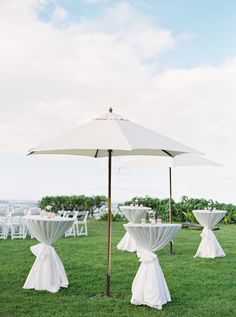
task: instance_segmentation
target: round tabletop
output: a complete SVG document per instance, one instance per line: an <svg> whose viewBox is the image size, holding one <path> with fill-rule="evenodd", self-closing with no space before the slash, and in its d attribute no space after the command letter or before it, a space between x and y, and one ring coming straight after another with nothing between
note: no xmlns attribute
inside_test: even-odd
<svg viewBox="0 0 236 317"><path fill-rule="evenodd" d="M193 213L195 217L200 224L205 227L211 228L211 229L215 227L216 226L218 222L220 222L227 212L226 211L218 210L193 210Z"/></svg>
<svg viewBox="0 0 236 317"><path fill-rule="evenodd" d="M41 221L54 221L59 222L72 221L72 218L67 218L56 215L49 215L51 216L43 215L44 216L38 215L26 215L28 216L24 216L25 221L26 220Z"/></svg>
<svg viewBox="0 0 236 317"><path fill-rule="evenodd" d="M30 215L24 217L25 222L31 234L39 241L46 244L51 244L61 237L73 224L75 219L53 216L50 218L47 216Z"/></svg>
<svg viewBox="0 0 236 317"><path fill-rule="evenodd" d="M140 223L142 218L146 218L145 217L146 212L151 210L151 208L150 207L140 206L120 206L119 208L126 217L130 223Z"/></svg>
<svg viewBox="0 0 236 317"><path fill-rule="evenodd" d="M153 251L157 251L161 249L172 240L177 233L181 229L181 224L144 224L134 224L128 223L130 224L124 224L124 227L127 231L137 243L140 248L142 248Z"/></svg>
<svg viewBox="0 0 236 317"><path fill-rule="evenodd" d="M213 213L217 214L215 213L221 213L226 214L227 212L228 211L218 210L193 210L194 213L207 213L205 214L209 213L213 214Z"/></svg>

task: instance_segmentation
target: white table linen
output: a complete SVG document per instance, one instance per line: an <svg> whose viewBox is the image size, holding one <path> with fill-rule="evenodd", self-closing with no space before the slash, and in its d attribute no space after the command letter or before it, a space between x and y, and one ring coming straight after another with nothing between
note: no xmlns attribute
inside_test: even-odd
<svg viewBox="0 0 236 317"><path fill-rule="evenodd" d="M161 309L164 304L171 300L170 294L162 271L157 257L154 252L158 251L168 244L174 237L180 229L182 225L176 224L125 224L124 226L127 231L137 243L137 255L141 263L132 284L132 294L131 303L137 305L147 305L154 308Z"/></svg>
<svg viewBox="0 0 236 317"><path fill-rule="evenodd" d="M219 243L215 236L215 235L212 230L217 224L225 216L226 212L227 211L212 210L214 211L204 210L194 210L193 213L198 222L204 227L201 234L200 235L202 239L199 246L197 251L194 257L211 258L220 257L224 257L225 253Z"/></svg>
<svg viewBox="0 0 236 317"><path fill-rule="evenodd" d="M57 217L48 219L46 216L25 216L25 222L32 236L42 243L33 246L30 248L32 253L37 257L31 269L23 287L25 289L45 290L54 293L58 292L61 286L67 288L69 284L64 267L58 255L55 250L51 245L53 243L62 236L70 228L74 221L74 219Z"/></svg>
<svg viewBox="0 0 236 317"><path fill-rule="evenodd" d="M146 212L151 210L151 208L150 207L138 206L121 206L119 208L129 221L129 223L140 223L141 219L145 218L145 216ZM124 236L118 244L116 249L131 252L136 252L137 250L137 246L135 240L130 236L128 232L126 232Z"/></svg>

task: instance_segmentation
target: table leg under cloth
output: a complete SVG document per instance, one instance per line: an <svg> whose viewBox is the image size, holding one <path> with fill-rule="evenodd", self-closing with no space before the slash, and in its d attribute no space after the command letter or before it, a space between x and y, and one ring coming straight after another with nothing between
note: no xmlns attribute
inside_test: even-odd
<svg viewBox="0 0 236 317"><path fill-rule="evenodd" d="M166 304L167 302L171 300L170 294L162 271L157 257L155 254L149 251L139 250L137 254L141 263L139 268L134 279L132 286L132 294L131 303L137 305L147 305L154 308L158 309L162 309L162 305Z"/></svg>
<svg viewBox="0 0 236 317"><path fill-rule="evenodd" d="M36 259L32 267L24 285L23 288L26 289L45 290L50 292L55 293L59 291L60 287L68 287L68 281L64 267L58 255L55 250L51 245L48 245L41 243L30 248L32 252L36 257Z"/></svg>
<svg viewBox="0 0 236 317"><path fill-rule="evenodd" d="M120 242L118 243L117 248L119 250L127 251L132 252L136 252L137 250L137 246L136 242L127 231L124 236Z"/></svg>
<svg viewBox="0 0 236 317"><path fill-rule="evenodd" d="M196 253L194 257L211 258L219 257L223 257L226 255L225 254L216 237L212 230L206 227L205 227L200 235L202 238L201 242Z"/></svg>

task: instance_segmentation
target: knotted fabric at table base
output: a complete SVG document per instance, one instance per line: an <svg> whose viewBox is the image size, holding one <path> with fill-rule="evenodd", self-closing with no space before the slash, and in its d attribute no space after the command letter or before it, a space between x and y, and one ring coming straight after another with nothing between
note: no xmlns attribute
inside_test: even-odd
<svg viewBox="0 0 236 317"><path fill-rule="evenodd" d="M137 254L141 263L132 285L132 294L131 303L137 305L147 305L154 308L161 309L164 304L171 300L170 294L162 271L157 258L154 252L159 251L172 240L181 227L181 225L175 224L125 224L124 226L127 232L130 234L137 244L138 253Z"/></svg>
<svg viewBox="0 0 236 317"><path fill-rule="evenodd" d="M68 287L68 279L67 279L64 267L58 255L55 250L51 245L53 243L58 239L71 227L74 222L73 218L63 218L59 217L49 218L41 216L26 216L25 221L30 232L41 243L31 247L31 251L36 257L36 259L29 274L23 287L23 288L27 289L46 290L55 293L62 287Z"/></svg>
<svg viewBox="0 0 236 317"><path fill-rule="evenodd" d="M171 300L170 294L162 271L157 257L153 252L142 250L137 252L138 257L141 264L137 272L132 285L132 294L131 303L137 305L147 305L154 308L161 309L164 304Z"/></svg>
<svg viewBox="0 0 236 317"><path fill-rule="evenodd" d="M68 281L63 264L62 263L54 248L52 246L41 243L31 247L31 251L36 257L36 259L27 278L25 283L23 287L25 289L46 290L53 293L57 292L62 287L68 287Z"/></svg>
<svg viewBox="0 0 236 317"><path fill-rule="evenodd" d="M216 211L200 210L194 210L193 213L196 218L200 224L205 227L203 228L201 235L202 239L197 251L194 257L211 258L220 257L224 257L225 255L224 251L223 250L215 236L214 232L212 230L221 219L225 216L226 212L227 211L214 210Z"/></svg>
<svg viewBox="0 0 236 317"><path fill-rule="evenodd" d="M202 231L201 235L202 239L197 251L194 257L213 258L218 257L222 257L226 256L216 237L212 230L208 228L204 228Z"/></svg>
<svg viewBox="0 0 236 317"><path fill-rule="evenodd" d="M126 233L120 242L118 243L117 248L119 250L121 250L131 252L136 252L137 250L137 244L133 238L132 238L128 232L126 232Z"/></svg>

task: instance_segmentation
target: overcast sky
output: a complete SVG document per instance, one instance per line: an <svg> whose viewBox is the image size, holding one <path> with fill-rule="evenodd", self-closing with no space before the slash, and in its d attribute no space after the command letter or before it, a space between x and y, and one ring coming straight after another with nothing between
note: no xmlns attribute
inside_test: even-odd
<svg viewBox="0 0 236 317"><path fill-rule="evenodd" d="M219 201L236 203L235 185L236 173L236 105L236 4L234 0L223 1L151 0L116 1L102 0L0 0L0 7L0 199L40 199L43 195L107 194L107 160L76 157L48 156L26 157L27 150L75 127L105 113L111 104L117 114L164 134L205 153L207 157L225 165L219 168L201 167L176 168L173 172L173 197L178 200L182 195L197 197L212 198ZM168 197L168 170L128 164L129 158L114 158L113 181L113 199L118 202L137 195Z"/></svg>

